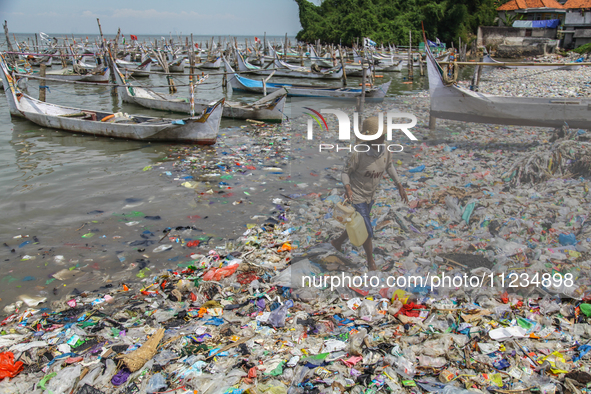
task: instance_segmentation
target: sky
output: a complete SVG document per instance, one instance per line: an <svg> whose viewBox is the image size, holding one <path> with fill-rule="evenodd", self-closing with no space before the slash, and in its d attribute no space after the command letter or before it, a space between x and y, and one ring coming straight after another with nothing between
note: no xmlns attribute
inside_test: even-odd
<svg viewBox="0 0 591 394"><path fill-rule="evenodd" d="M0 20L7 20L10 33L37 33L98 34L97 18L99 18L104 34L115 34L120 26L123 34L167 34L222 35L264 35L285 35L294 36L301 28L298 15L298 7L294 0L149 0L20 0L0 0Z"/></svg>

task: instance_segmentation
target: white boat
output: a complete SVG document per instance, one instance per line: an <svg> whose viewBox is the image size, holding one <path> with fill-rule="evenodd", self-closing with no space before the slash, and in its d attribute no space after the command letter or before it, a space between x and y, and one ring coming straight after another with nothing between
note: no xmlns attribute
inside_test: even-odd
<svg viewBox="0 0 591 394"><path fill-rule="evenodd" d="M173 112L186 113L190 113L190 103L189 99L181 98L177 96L168 94L155 92L151 90L131 85L115 65L115 75L119 86L118 89L124 102L133 103L147 108ZM223 108L223 117L238 119L249 119L274 122L281 122L283 115L283 111L287 95L287 91L277 91L253 103L225 102ZM204 100L194 100L194 112L200 112L214 104Z"/></svg>
<svg viewBox="0 0 591 394"><path fill-rule="evenodd" d="M259 67L250 64L245 61L239 51L235 50L238 71L242 73L250 73L258 75L269 75L273 72L275 76L288 77L323 79L341 79L343 74L342 66L317 72L311 70L312 68L292 66L280 61L276 57L274 64L276 70Z"/></svg>
<svg viewBox="0 0 591 394"><path fill-rule="evenodd" d="M126 61L118 59L116 60L116 64L126 71L130 73L131 76L136 77L149 77L151 69L152 63L152 59L149 57L140 64Z"/></svg>
<svg viewBox="0 0 591 394"><path fill-rule="evenodd" d="M67 68L65 69L46 71L46 76L48 79L52 79L70 81L86 82L107 83L111 72L107 66L102 66L94 67L91 71L85 67L89 65L82 65L78 68L79 72L75 72L74 69Z"/></svg>
<svg viewBox="0 0 591 394"><path fill-rule="evenodd" d="M539 71L546 70L575 70L581 67L581 65L576 63L571 63L573 64L559 65L554 66L548 65L540 66L536 66L524 64L523 66L513 65L502 65L498 67L509 69L516 69L539 70ZM483 63L499 64L503 63L493 59L487 52L483 57Z"/></svg>
<svg viewBox="0 0 591 394"><path fill-rule="evenodd" d="M329 54L327 54L323 57L318 56L315 50L313 45L309 46L310 59L312 64L316 64L320 67L325 68L330 68L334 67L334 65L331 58Z"/></svg>
<svg viewBox="0 0 591 394"><path fill-rule="evenodd" d="M218 56L215 60L210 62L208 61L203 62L197 65L196 67L204 69L219 69L221 65L221 56Z"/></svg>
<svg viewBox="0 0 591 394"><path fill-rule="evenodd" d="M401 59L397 64L395 64L388 66L372 65L368 67L369 73L373 68L377 72L402 72L404 63ZM345 67L347 76L356 77L362 77L362 66L359 64L347 64Z"/></svg>
<svg viewBox="0 0 591 394"><path fill-rule="evenodd" d="M215 144L217 137L221 119L223 103L223 98L208 108L198 116L181 119L170 119L118 114L107 112L74 108L52 104L40 101L23 93L15 84L13 79L9 72L3 55L0 55L0 71L11 115L22 117L44 127L66 130L67 131L116 138L151 141L167 141L202 144Z"/></svg>
<svg viewBox="0 0 591 394"><path fill-rule="evenodd" d="M232 89L246 92L262 94L266 92L274 92L280 89L286 89L288 96L295 97L323 97L342 98L347 99L360 97L363 89L359 88L344 87L340 88L334 87L326 87L315 85L306 85L283 83L276 83L266 82L264 85L262 81L245 78L235 73L229 63L224 58L228 81ZM392 81L390 81L381 85L366 89L366 99L374 101L382 101L386 95Z"/></svg>
<svg viewBox="0 0 591 394"><path fill-rule="evenodd" d="M178 58L169 63L169 72L173 72L184 73L185 63L188 63L186 58Z"/></svg>
<svg viewBox="0 0 591 394"><path fill-rule="evenodd" d="M478 123L550 127L560 127L567 123L569 127L588 129L590 124L589 115L589 108L591 108L591 99L583 98L541 98L497 96L476 92L460 87L454 83L444 83L444 72L426 44L427 62L430 96L430 117Z"/></svg>

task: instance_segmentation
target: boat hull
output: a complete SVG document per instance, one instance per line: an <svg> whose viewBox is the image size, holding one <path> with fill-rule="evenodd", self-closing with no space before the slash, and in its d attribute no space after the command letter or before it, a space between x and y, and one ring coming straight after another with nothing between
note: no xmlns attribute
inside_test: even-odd
<svg viewBox="0 0 591 394"><path fill-rule="evenodd" d="M588 129L591 125L590 119L591 113L591 99L565 98L539 98L495 96L476 92L453 85L446 86L442 81L440 68L432 54L428 51L427 61L430 95L430 116L437 118L479 123L549 127L561 127L566 123L570 127Z"/></svg>
<svg viewBox="0 0 591 394"><path fill-rule="evenodd" d="M91 74L77 74L68 69L66 70L62 70L47 72L45 76L49 79L57 79L67 81L90 82L107 83L110 75L110 71L107 66L101 73Z"/></svg>
<svg viewBox="0 0 591 394"><path fill-rule="evenodd" d="M204 144L215 144L221 120L223 100L218 101L199 116L180 120L155 118L143 116L125 116L120 120L113 113L67 107L48 103L37 100L23 93L17 88L13 79L9 74L4 59L0 58L0 72L11 115L22 117L40 126L74 132L106 137L148 141L161 141Z"/></svg>
<svg viewBox="0 0 591 394"><path fill-rule="evenodd" d="M362 93L361 88L332 88L306 87L288 84L284 84L266 83L266 89L267 93L271 93L283 88L287 90L288 97L320 97L343 98L347 99L360 97ZM255 93L264 94L264 88L261 81L252 80L240 76L236 74L229 74L228 77L232 89L240 91ZM366 90L366 99L383 100L387 93L391 83L390 81L381 85Z"/></svg>

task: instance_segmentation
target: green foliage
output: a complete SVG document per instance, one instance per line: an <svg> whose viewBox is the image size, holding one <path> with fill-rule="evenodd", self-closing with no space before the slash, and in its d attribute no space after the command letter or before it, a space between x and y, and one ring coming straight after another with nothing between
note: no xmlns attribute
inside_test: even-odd
<svg viewBox="0 0 591 394"><path fill-rule="evenodd" d="M582 54L591 53L591 43L587 43L589 44L585 44L573 50L573 52L580 54Z"/></svg>
<svg viewBox="0 0 591 394"><path fill-rule="evenodd" d="M524 14L519 15L517 14L509 15L505 10L503 23L505 27L506 26L511 27L516 20L523 20L524 18Z"/></svg>
<svg viewBox="0 0 591 394"><path fill-rule="evenodd" d="M501 3L497 0L325 0L318 6L307 0L295 0L299 7L299 18L303 29L297 35L297 40L313 42L320 38L321 42L350 45L359 38L368 37L378 43L404 45L408 45L409 30L412 30L414 44L422 40L421 22L423 21L427 37L434 39L436 37L449 44L453 41L457 44L459 36L464 43L474 36L479 25L493 25L497 15L496 8Z"/></svg>

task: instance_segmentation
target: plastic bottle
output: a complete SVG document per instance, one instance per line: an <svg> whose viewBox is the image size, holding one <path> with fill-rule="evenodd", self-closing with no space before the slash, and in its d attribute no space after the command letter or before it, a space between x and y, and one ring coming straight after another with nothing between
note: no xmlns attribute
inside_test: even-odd
<svg viewBox="0 0 591 394"><path fill-rule="evenodd" d="M360 212L355 212L351 217L347 219L346 229L349 239L354 246L361 246L365 242L368 237L368 234L364 219L359 213Z"/></svg>

